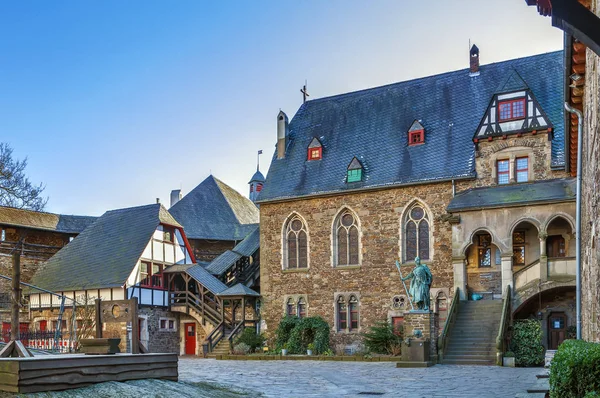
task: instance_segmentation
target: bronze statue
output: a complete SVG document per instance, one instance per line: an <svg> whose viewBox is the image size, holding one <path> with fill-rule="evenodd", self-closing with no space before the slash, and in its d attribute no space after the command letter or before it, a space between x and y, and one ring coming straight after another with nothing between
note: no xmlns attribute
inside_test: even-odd
<svg viewBox="0 0 600 398"><path fill-rule="evenodd" d="M427 265L421 263L419 257L415 257L415 268L406 277L402 277L402 282L411 278L409 293L412 297L413 304L420 310L429 311L430 303L430 288L432 281L432 275Z"/></svg>

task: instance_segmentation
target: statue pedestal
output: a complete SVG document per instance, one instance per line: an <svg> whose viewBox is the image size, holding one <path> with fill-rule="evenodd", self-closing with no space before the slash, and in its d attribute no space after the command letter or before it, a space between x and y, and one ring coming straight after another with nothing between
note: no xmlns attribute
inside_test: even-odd
<svg viewBox="0 0 600 398"><path fill-rule="evenodd" d="M409 346L402 344L402 355L403 361L397 364L397 367L423 367L430 366L437 362L437 341L438 335L437 318L437 314L427 311L414 310L404 313L404 339L410 338L411 342ZM421 332L422 336L418 338L412 338L416 330Z"/></svg>

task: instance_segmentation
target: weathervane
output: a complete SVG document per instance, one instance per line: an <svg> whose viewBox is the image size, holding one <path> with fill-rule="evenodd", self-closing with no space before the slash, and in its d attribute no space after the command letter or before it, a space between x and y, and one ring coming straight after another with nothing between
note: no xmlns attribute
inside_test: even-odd
<svg viewBox="0 0 600 398"><path fill-rule="evenodd" d="M260 156L263 152L263 150L258 150L257 157L257 171L259 171L259 158Z"/></svg>
<svg viewBox="0 0 600 398"><path fill-rule="evenodd" d="M307 83L305 79L305 83L303 87L300 91L303 95L303 102L304 104L309 96L310 96L307 91Z"/></svg>

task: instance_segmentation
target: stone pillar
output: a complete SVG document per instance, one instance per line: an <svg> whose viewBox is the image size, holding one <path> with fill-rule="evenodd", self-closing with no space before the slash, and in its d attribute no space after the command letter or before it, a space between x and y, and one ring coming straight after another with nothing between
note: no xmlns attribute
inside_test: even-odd
<svg viewBox="0 0 600 398"><path fill-rule="evenodd" d="M404 339L412 336L415 330L420 330L422 333L422 338L430 341L430 362L437 363L437 342L439 335L439 329L436 320L437 314L430 311L425 311L415 310L415 311L404 312Z"/></svg>
<svg viewBox="0 0 600 398"><path fill-rule="evenodd" d="M515 157L514 155L510 155L509 162L509 182L512 183L516 182Z"/></svg>
<svg viewBox="0 0 600 398"><path fill-rule="evenodd" d="M458 288L460 289L460 300L467 300L467 293L466 289L467 281L467 276L465 262L465 256L460 256L452 257L452 260L454 272L454 287L453 292L450 293L452 298L455 289Z"/></svg>
<svg viewBox="0 0 600 398"><path fill-rule="evenodd" d="M548 280L548 260L546 248L546 244L547 234L543 233L539 233L540 249L540 282L544 282Z"/></svg>
<svg viewBox="0 0 600 398"><path fill-rule="evenodd" d="M506 287L510 285L512 287L514 286L513 281L513 275L512 264L513 258L512 254L501 254L501 267L502 287L502 291L503 299L506 291Z"/></svg>

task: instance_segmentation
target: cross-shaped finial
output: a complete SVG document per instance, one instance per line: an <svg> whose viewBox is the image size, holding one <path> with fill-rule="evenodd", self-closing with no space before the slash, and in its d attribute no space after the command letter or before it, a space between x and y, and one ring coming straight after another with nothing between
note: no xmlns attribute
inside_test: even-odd
<svg viewBox="0 0 600 398"><path fill-rule="evenodd" d="M303 95L303 103L305 103L307 98L308 97L310 96L307 91L307 86L305 81L305 84L301 90L300 90Z"/></svg>

